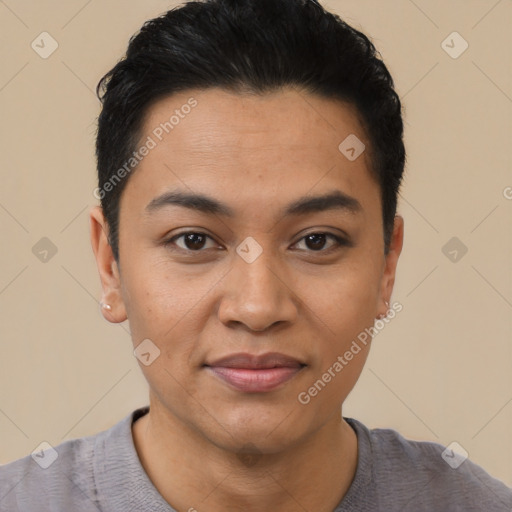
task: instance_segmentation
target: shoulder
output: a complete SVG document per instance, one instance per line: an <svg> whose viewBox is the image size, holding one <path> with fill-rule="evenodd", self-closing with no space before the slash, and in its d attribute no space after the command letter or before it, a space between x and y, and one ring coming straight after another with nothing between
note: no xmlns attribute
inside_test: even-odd
<svg viewBox="0 0 512 512"><path fill-rule="evenodd" d="M131 415L111 428L91 436L69 440L53 447L46 443L31 454L7 464L0 466L0 511L18 512L22 510L27 512L38 511L72 510L78 512L100 510L97 487L95 483L96 466L102 463L102 457L97 455L104 453L104 444L109 437L124 432ZM54 508L57 503L59 508Z"/></svg>
<svg viewBox="0 0 512 512"><path fill-rule="evenodd" d="M88 438L84 438L67 441L55 447L48 445L33 453L15 461L0 467L0 510L12 511L25 510L49 510L52 503L59 502L77 505L87 497L94 500L94 496L87 496L90 488L93 476L92 466L95 442L98 436L93 436ZM78 486L84 490L85 495L81 499L77 498Z"/></svg>
<svg viewBox="0 0 512 512"><path fill-rule="evenodd" d="M451 448L435 442L409 440L393 429L369 429L356 420L351 420L351 424L355 427L359 437L365 437L368 444L367 456L372 459L372 480L377 492L378 501L381 507L395 510L398 503L405 510L458 510L471 511L489 510L510 512L512 508L512 489L499 480L491 476L481 467Z"/></svg>

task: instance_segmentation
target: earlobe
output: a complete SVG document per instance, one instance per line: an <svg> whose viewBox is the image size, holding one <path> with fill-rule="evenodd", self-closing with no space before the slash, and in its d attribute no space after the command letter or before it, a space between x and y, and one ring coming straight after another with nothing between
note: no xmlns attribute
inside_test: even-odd
<svg viewBox="0 0 512 512"><path fill-rule="evenodd" d="M106 303L102 302L100 302L100 306L103 310L104 309L108 311L111 311L112 309L110 305Z"/></svg>
<svg viewBox="0 0 512 512"><path fill-rule="evenodd" d="M100 277L103 292L103 296L100 305L102 313L106 320L113 323L119 323L125 321L127 318L125 306L121 294L121 282L117 264L111 247L108 240L108 225L102 211L101 207L97 206L90 211L90 229L91 243Z"/></svg>
<svg viewBox="0 0 512 512"><path fill-rule="evenodd" d="M388 315L389 307L389 303L386 299L385 303L386 309L386 313L380 313L376 318L380 320L381 320L387 317Z"/></svg>

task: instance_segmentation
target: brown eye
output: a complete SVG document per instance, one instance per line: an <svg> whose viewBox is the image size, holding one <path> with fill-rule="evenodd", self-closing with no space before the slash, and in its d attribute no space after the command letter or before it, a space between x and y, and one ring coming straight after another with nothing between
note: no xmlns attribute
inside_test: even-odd
<svg viewBox="0 0 512 512"><path fill-rule="evenodd" d="M310 234L312 235L307 235L305 238L306 245L309 249L314 250L319 250L323 249L326 243L327 237L325 234Z"/></svg>
<svg viewBox="0 0 512 512"><path fill-rule="evenodd" d="M210 236L203 233L197 232L186 232L188 233L183 233L174 237L165 244L168 245L175 245L181 249L191 251L198 252L204 249L215 247L216 245Z"/></svg>
<svg viewBox="0 0 512 512"><path fill-rule="evenodd" d="M311 252L327 253L345 246L350 247L351 243L343 238L330 233L316 232L318 233L311 233L305 236L295 244L298 249Z"/></svg>
<svg viewBox="0 0 512 512"><path fill-rule="evenodd" d="M204 247L207 238L203 235L195 233L191 233L184 236L184 240L185 246L189 249L194 250L198 250Z"/></svg>

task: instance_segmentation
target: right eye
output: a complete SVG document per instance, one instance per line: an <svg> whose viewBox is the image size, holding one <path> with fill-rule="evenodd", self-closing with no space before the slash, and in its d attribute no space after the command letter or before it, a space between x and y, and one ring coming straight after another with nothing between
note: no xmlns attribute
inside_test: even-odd
<svg viewBox="0 0 512 512"><path fill-rule="evenodd" d="M204 249L218 247L210 236L200 232L186 232L174 236L163 244L167 247L174 245L180 249L186 251L195 252L199 252ZM207 245L209 240L211 242L210 246Z"/></svg>

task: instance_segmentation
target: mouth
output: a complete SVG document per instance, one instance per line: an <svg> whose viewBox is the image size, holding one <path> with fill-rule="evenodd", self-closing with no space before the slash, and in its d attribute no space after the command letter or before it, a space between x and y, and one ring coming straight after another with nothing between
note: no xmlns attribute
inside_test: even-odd
<svg viewBox="0 0 512 512"><path fill-rule="evenodd" d="M283 385L297 375L307 365L295 358L280 353L269 353L261 355L253 355L246 353L240 353L225 357L204 365L213 375L237 390L247 393L259 393L272 391Z"/></svg>

